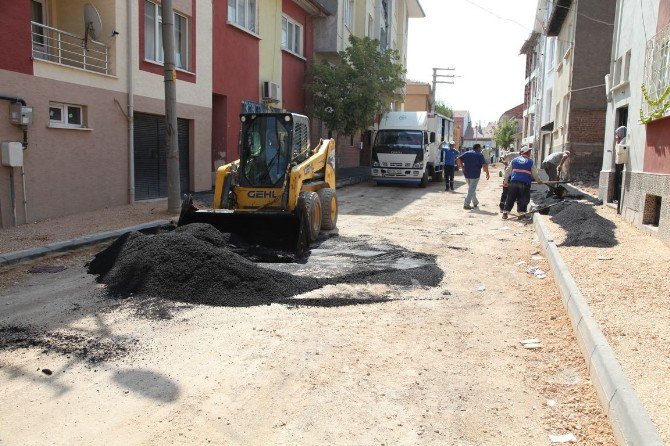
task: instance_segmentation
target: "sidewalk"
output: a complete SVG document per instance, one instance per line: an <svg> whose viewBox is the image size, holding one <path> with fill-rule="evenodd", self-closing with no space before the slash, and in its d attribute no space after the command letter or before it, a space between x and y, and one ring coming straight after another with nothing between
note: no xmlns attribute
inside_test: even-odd
<svg viewBox="0 0 670 446"><path fill-rule="evenodd" d="M670 359L668 355L670 348L670 307L668 300L670 293L670 248L657 239L647 235L624 220L610 207L572 204L545 218L546 226L553 237L560 253L605 335L632 386L657 427L664 442L670 443Z"/></svg>
<svg viewBox="0 0 670 446"><path fill-rule="evenodd" d="M147 202L137 202L132 205L123 205L77 214L55 218L9 228L0 229L0 255L8 253L41 246L60 241L84 236L100 232L111 231L157 220L178 220L178 214L172 214L167 211L167 199L160 199ZM355 167L351 168L338 169L337 176L337 184L338 188L366 181L370 178L370 167ZM213 192L201 192L193 195L204 203L211 204Z"/></svg>

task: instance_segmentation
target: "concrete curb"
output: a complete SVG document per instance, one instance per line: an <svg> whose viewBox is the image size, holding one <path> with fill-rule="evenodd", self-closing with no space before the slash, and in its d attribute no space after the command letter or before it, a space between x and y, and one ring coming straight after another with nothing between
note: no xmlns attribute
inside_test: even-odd
<svg viewBox="0 0 670 446"><path fill-rule="evenodd" d="M336 181L336 188L340 188L361 183L371 180L371 175L360 175L362 176L357 176L344 178Z"/></svg>
<svg viewBox="0 0 670 446"><path fill-rule="evenodd" d="M588 370L597 392L599 400L609 417L617 443L622 446L655 445L661 446L664 444L655 426L626 377L610 346L563 259L547 228L541 215L534 214L534 225L543 249L549 261L555 278L560 290L563 303L568 313L581 350L587 363Z"/></svg>
<svg viewBox="0 0 670 446"><path fill-rule="evenodd" d="M165 226L171 224L170 220L157 220L152 222L142 224L123 228L117 230L101 232L80 237L48 244L40 247L0 254L0 266L4 266L23 261L33 259L54 253L71 250L103 241L119 237L124 234L129 232L147 230Z"/></svg>

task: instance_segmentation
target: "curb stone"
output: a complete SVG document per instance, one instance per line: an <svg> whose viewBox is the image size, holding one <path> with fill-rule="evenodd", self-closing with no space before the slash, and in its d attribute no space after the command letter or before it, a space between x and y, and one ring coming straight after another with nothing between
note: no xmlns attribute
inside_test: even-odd
<svg viewBox="0 0 670 446"><path fill-rule="evenodd" d="M40 247L0 254L0 266L4 266L44 256L53 253L71 250L114 238L117 238L126 233L157 228L171 224L171 220L157 220L155 221L123 228L117 230L107 231L91 234L71 239L51 243Z"/></svg>
<svg viewBox="0 0 670 446"><path fill-rule="evenodd" d="M368 181L371 179L371 175L365 175L361 176L351 177L341 179L336 181L336 188L340 188L361 183Z"/></svg>
<svg viewBox="0 0 670 446"><path fill-rule="evenodd" d="M663 442L656 428L641 401L628 381L615 355L571 274L549 232L541 215L534 214L534 225L543 250L549 261L561 294L563 303L570 317L573 328L593 382L601 405L608 415L617 443L622 446L663 446Z"/></svg>

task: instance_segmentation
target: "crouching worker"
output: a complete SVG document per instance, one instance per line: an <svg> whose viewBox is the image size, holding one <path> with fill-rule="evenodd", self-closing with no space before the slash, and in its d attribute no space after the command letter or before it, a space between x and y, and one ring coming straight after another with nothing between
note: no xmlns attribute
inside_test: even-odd
<svg viewBox="0 0 670 446"><path fill-rule="evenodd" d="M503 219L508 219L508 214L512 209L516 201L517 204L517 212L521 214L527 212L527 208L530 201L530 195L531 185L533 178L539 184L544 184L539 175L538 170L530 156L531 156L532 148L525 146L520 151L520 155L512 160L505 172L503 186L508 188L506 200L502 216Z"/></svg>

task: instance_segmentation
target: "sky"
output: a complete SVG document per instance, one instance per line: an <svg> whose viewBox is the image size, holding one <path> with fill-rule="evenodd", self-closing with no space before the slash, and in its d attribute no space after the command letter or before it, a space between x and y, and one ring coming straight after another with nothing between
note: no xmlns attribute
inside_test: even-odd
<svg viewBox="0 0 670 446"><path fill-rule="evenodd" d="M497 121L501 114L523 102L525 70L525 57L519 55L520 48L529 36L534 22L537 0L419 0L426 14L423 19L409 19L407 79L432 83L432 67L447 68L452 67L457 70L444 74L454 74L463 77L452 79L455 85L437 84L436 98L443 101L456 110L470 110L472 122ZM481 8L491 11L502 18L498 18ZM522 26L509 20L519 22Z"/></svg>

